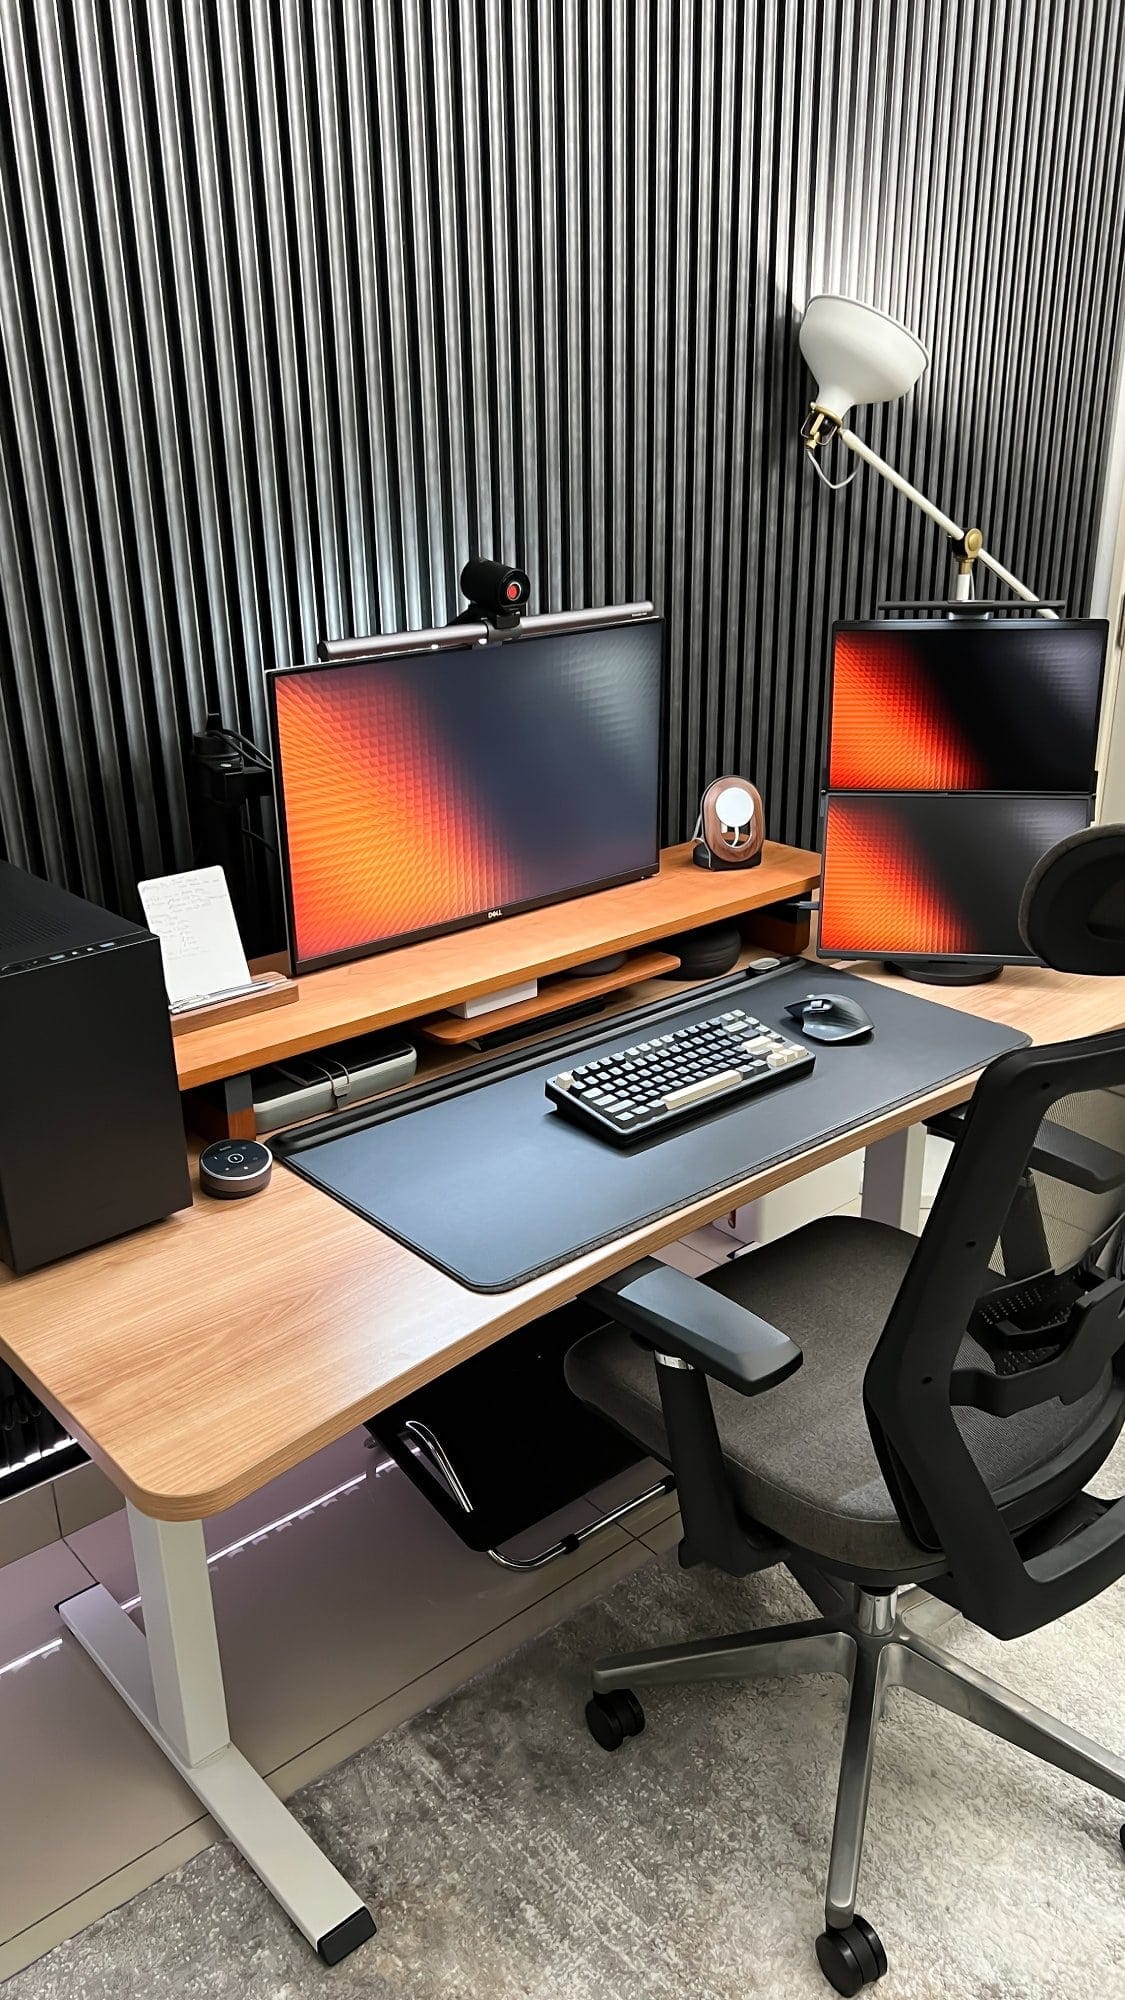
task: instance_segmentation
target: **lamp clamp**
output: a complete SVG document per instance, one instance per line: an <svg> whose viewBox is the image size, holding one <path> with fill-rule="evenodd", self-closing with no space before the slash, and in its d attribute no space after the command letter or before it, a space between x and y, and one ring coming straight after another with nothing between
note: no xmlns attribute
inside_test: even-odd
<svg viewBox="0 0 1125 2000"><path fill-rule="evenodd" d="M961 576L972 576L973 566L983 547L983 532L978 528L971 528L964 531L959 538L952 538L952 548L958 563L958 571Z"/></svg>

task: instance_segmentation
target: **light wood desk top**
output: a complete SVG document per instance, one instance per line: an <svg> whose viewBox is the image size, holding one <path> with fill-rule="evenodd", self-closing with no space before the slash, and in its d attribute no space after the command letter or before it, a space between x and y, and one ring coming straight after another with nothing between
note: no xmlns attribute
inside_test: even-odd
<svg viewBox="0 0 1125 2000"><path fill-rule="evenodd" d="M0 1270L0 1350L126 1494L148 1513L171 1520L207 1516L243 1497L408 1392L597 1279L746 1201L966 1098L973 1082L966 1077L764 1173L753 1175L562 1269L502 1295L482 1296L465 1289L296 1176L279 1168L264 1198L229 1205L198 1196L192 1209L144 1231L19 1280ZM1012 967L995 984L965 989L916 988L922 995L1023 1028L1040 1042L1125 1026L1125 979L1096 980Z"/></svg>

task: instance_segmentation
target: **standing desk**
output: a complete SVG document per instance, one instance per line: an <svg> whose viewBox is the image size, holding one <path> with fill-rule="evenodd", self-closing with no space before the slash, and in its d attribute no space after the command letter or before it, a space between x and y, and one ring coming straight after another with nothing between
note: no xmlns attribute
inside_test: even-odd
<svg viewBox="0 0 1125 2000"><path fill-rule="evenodd" d="M323 1959L334 1963L371 1934L373 1920L355 1893L231 1742L201 1521L238 1501L425 1383L608 1275L727 1212L854 1150L866 1150L864 1213L908 1222L911 1180L920 1156L920 1121L969 1097L975 1079L969 1074L762 1172L746 1176L560 1268L502 1294L473 1293L291 1173L278 1169L265 1196L223 1204L200 1197L193 1154L194 1206L161 1224L19 1279L0 1271L0 1350L125 1495L144 1620L143 1633L102 1586L93 1586L59 1608L70 1629ZM1125 1026L1125 980L1089 979L1018 967L981 989L916 989L944 1004L1007 1022L1040 1042ZM790 851L789 879L815 873L815 858ZM613 916L591 912L595 955ZM643 885L584 900L590 906L643 889ZM741 877L745 910L756 893ZM444 938L442 962L457 941Z"/></svg>

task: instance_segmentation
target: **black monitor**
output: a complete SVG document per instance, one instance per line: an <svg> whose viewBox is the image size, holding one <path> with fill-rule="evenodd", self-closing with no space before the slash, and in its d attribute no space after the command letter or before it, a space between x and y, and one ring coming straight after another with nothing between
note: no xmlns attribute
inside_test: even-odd
<svg viewBox="0 0 1125 2000"><path fill-rule="evenodd" d="M1108 631L1105 621L1006 617L955 617L837 625L834 634L822 828L822 870L818 948L823 956L889 957L898 968L940 978L942 961L1017 962L1030 959L1016 920L1023 888L1032 867L1057 840L1086 826L1092 817L1100 704Z"/></svg>
<svg viewBox="0 0 1125 2000"><path fill-rule="evenodd" d="M826 784L829 791L946 791L1093 792L1101 692L1109 630L1105 620L957 619L837 624L833 636Z"/></svg>
<svg viewBox="0 0 1125 2000"><path fill-rule="evenodd" d="M404 636L392 651L381 640L376 657L275 671L267 676L283 875L293 971L306 971L656 873L658 867L664 631L662 619L628 608L620 619L608 609L595 624L528 620L520 633L503 642L450 644L451 634Z"/></svg>
<svg viewBox="0 0 1125 2000"><path fill-rule="evenodd" d="M1019 934L1017 919L1024 885L1035 863L1057 842L1090 824L1090 795L946 794L861 792L829 794L822 823L822 878L818 944L821 954L834 957L947 958L1007 963L1035 961Z"/></svg>

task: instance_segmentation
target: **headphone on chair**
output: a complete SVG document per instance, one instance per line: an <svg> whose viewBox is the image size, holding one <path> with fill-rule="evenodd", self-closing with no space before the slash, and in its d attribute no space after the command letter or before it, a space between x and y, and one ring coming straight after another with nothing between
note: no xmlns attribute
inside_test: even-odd
<svg viewBox="0 0 1125 2000"><path fill-rule="evenodd" d="M1059 842L1034 867L1025 886L1019 912L1019 931L1030 951L1049 966L1066 971L1108 976L1125 974L1125 825L1091 826Z"/></svg>

